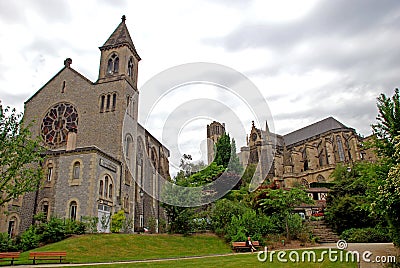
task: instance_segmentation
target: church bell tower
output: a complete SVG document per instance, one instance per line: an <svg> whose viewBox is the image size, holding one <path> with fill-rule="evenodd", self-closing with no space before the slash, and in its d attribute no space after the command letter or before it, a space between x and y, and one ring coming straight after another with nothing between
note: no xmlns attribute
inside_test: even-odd
<svg viewBox="0 0 400 268"><path fill-rule="evenodd" d="M136 50L126 25L126 17L124 14L121 19L122 21L100 49L101 53L99 76L97 83L101 83L123 79L127 80L136 91L137 89L138 63L141 59Z"/></svg>

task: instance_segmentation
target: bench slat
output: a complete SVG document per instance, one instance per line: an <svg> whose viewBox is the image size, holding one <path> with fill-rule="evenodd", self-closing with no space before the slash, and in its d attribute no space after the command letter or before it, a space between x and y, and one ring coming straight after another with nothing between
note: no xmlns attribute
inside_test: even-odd
<svg viewBox="0 0 400 268"><path fill-rule="evenodd" d="M20 256L20 252L9 252L5 253L0 253L0 258L18 258Z"/></svg>
<svg viewBox="0 0 400 268"><path fill-rule="evenodd" d="M20 254L20 252L2 252L4 253L0 253L0 261L11 261L11 265L15 264L14 263L14 260L19 258Z"/></svg>
<svg viewBox="0 0 400 268"><path fill-rule="evenodd" d="M246 242L232 242L232 245L233 249L241 249L248 248L250 247L246 245ZM259 241L252 241L252 243L254 247L258 247L260 246Z"/></svg>
<svg viewBox="0 0 400 268"><path fill-rule="evenodd" d="M29 260L33 260L33 264L35 264L36 260L59 260L61 264L61 262L66 259L66 252L30 252L29 256Z"/></svg>

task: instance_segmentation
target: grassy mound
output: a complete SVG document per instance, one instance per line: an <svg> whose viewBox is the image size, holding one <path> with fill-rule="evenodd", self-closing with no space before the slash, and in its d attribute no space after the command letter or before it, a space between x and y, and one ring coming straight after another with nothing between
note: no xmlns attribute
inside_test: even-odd
<svg viewBox="0 0 400 268"><path fill-rule="evenodd" d="M116 261L139 260L177 257L190 256L199 256L228 253L232 251L226 243L215 235L210 234L186 236L176 235L148 235L108 234L92 234L72 237L62 241L32 250L33 251L67 251L67 261L71 263L108 262ZM16 264L24 264L31 263L28 259L29 253L24 251Z"/></svg>

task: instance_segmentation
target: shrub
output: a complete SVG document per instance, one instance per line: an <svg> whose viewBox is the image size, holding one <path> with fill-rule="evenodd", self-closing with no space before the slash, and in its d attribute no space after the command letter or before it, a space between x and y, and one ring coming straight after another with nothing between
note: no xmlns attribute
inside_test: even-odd
<svg viewBox="0 0 400 268"><path fill-rule="evenodd" d="M253 209L248 209L243 215L233 216L230 222L225 229L226 233L225 238L228 241L247 241L247 236L251 236L253 240L259 240L262 244L264 235L280 232L276 223L276 218L267 216L263 214L257 214Z"/></svg>
<svg viewBox="0 0 400 268"><path fill-rule="evenodd" d="M126 218L124 222L123 223L121 230L124 233L132 233L133 227L133 219L131 218Z"/></svg>
<svg viewBox="0 0 400 268"><path fill-rule="evenodd" d="M25 251L38 247L40 242L42 238L40 234L37 233L37 228L34 226L30 226L25 232L24 231L20 237L20 239L18 245L18 249Z"/></svg>
<svg viewBox="0 0 400 268"><path fill-rule="evenodd" d="M16 246L14 240L6 233L0 233L0 252L16 251Z"/></svg>
<svg viewBox="0 0 400 268"><path fill-rule="evenodd" d="M175 221L170 223L170 232L174 231L173 232L182 234L186 235L190 233L194 232L194 224L193 219L195 214L193 209L191 208L186 208L182 210L181 211L175 219Z"/></svg>
<svg viewBox="0 0 400 268"><path fill-rule="evenodd" d="M167 223L165 219L164 218L160 218L159 221L159 233L163 233L167 232Z"/></svg>
<svg viewBox="0 0 400 268"><path fill-rule="evenodd" d="M375 219L371 218L369 211L363 208L365 204L365 196L354 196L346 195L342 197L340 196L334 198L330 197L332 201L328 202L328 207L325 214L325 219L329 225L331 225L336 231L340 233L347 229L354 228L365 228L375 226L377 223Z"/></svg>
<svg viewBox="0 0 400 268"><path fill-rule="evenodd" d="M151 233L156 233L157 226L157 222L156 218L152 217L151 216L148 220L148 224L149 230Z"/></svg>
<svg viewBox="0 0 400 268"><path fill-rule="evenodd" d="M86 230L86 225L84 222L78 221L66 220L65 223L65 235L78 234L76 235L84 234Z"/></svg>
<svg viewBox="0 0 400 268"><path fill-rule="evenodd" d="M299 235L302 232L303 228L304 230L301 216L297 214L289 214L287 219L288 223L288 225L289 237L293 239L297 239ZM286 235L288 235L287 233Z"/></svg>
<svg viewBox="0 0 400 268"><path fill-rule="evenodd" d="M227 225L231 222L232 216L236 216L243 215L247 209L244 205L238 202L232 201L225 199L221 199L216 202L213 207L211 213L211 227L214 232L218 235L222 236L226 234L226 230Z"/></svg>
<svg viewBox="0 0 400 268"><path fill-rule="evenodd" d="M58 218L52 217L47 223L39 225L38 229L37 227L37 232L42 234L41 241L42 242L46 243L50 243L57 242L64 239L66 236L66 231L65 224L63 220Z"/></svg>
<svg viewBox="0 0 400 268"><path fill-rule="evenodd" d="M84 216L83 218L82 216L82 221L85 225L85 228L86 232L91 233L97 233L97 227L99 220L99 218L97 217Z"/></svg>
<svg viewBox="0 0 400 268"><path fill-rule="evenodd" d="M111 217L111 229L110 227L111 232L115 233L119 233L121 230L126 219L124 210L120 210Z"/></svg>
<svg viewBox="0 0 400 268"><path fill-rule="evenodd" d="M381 242L390 242L391 240L388 234L388 232L382 229L374 228L350 228L352 229L345 230L341 235L341 239L348 241L346 242L360 243Z"/></svg>

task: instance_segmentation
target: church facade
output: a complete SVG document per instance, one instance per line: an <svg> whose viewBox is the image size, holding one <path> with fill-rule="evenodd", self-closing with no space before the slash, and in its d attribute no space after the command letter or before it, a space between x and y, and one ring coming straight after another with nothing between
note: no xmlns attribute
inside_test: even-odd
<svg viewBox="0 0 400 268"><path fill-rule="evenodd" d="M358 135L354 129L346 126L332 117L329 117L322 120L292 132L285 135L280 135L270 132L267 123L265 131L255 127L254 122L249 135L247 138L247 146L242 147L239 156L241 163L245 166L248 164L255 164L261 161L261 168L259 171L261 178L279 183L285 187L291 187L297 185L303 185L307 188L313 183L325 183L331 180L330 175L335 168L337 164L341 163L350 166L354 162L363 160L374 161L375 157L371 150L364 149L362 144L365 139ZM269 159L263 160L263 156L271 149L274 153L273 159ZM271 169L263 169L268 162L272 162Z"/></svg>
<svg viewBox="0 0 400 268"><path fill-rule="evenodd" d="M311 214L311 209L321 209L329 190L326 184L332 181L331 174L337 165L341 163L351 168L353 163L357 161L375 161L376 157L372 149L363 148L363 142L371 137L363 138L356 133L355 129L346 126L332 117L320 121L289 133L285 135L281 135L270 132L266 122L265 130L256 127L253 121L250 132L246 139L247 145L241 148L238 154L241 164L245 167L251 164L258 165L255 175L264 180L275 183L284 188L288 188L303 185L311 198L316 201L317 205L308 209ZM214 122L207 126L207 139L210 144L216 141L221 134L218 130L225 131L225 125L218 122ZM212 145L208 145L208 152L209 164L212 160L214 153Z"/></svg>
<svg viewBox="0 0 400 268"><path fill-rule="evenodd" d="M137 231L149 225L150 221L155 222L157 232L160 220L165 218L164 212L154 197L159 195L161 179L169 179L169 150L138 123L138 114L139 92L137 86L138 64L141 59L136 50L128 30L123 15L122 21L100 49L101 54L98 80L94 83L72 68L72 59L66 59L63 68L49 81L25 102L24 122L32 122L31 131L34 136L41 136L47 150L43 165L45 177L38 191L26 194L8 204L3 210L7 210L7 217L0 222L0 232L7 232L14 235L26 229L34 222L33 216L41 211L49 218L53 216L80 221L85 216L96 217L107 220L114 213L122 209ZM109 232L109 220L104 224L98 224L98 232ZM130 121L128 130L124 129L124 123Z"/></svg>

